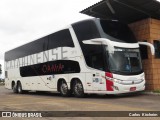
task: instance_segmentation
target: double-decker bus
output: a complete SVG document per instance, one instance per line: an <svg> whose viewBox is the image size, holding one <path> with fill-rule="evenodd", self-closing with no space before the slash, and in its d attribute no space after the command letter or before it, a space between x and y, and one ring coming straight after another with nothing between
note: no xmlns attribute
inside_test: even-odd
<svg viewBox="0 0 160 120"><path fill-rule="evenodd" d="M139 51L140 44L150 46L152 52L154 55L154 47L149 43L142 42L138 42L133 34L127 25L113 20L89 19L90 20L85 20L72 24L69 26L56 32L21 46L11 50L5 53L5 88L12 89L14 93L23 93L29 91L56 91L60 92L62 96L68 96L72 94L77 97L83 97L85 93L104 94L114 94L127 93L139 91L143 91L145 88L145 79L141 61L140 50Z"/></svg>

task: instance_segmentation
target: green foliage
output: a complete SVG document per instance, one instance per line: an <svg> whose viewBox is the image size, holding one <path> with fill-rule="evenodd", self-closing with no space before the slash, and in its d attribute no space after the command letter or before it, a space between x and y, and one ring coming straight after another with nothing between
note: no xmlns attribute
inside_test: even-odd
<svg viewBox="0 0 160 120"><path fill-rule="evenodd" d="M6 84L4 82L0 82L0 86L2 86Z"/></svg>
<svg viewBox="0 0 160 120"><path fill-rule="evenodd" d="M4 84L4 79L1 79L0 77L0 86L4 85L5 83Z"/></svg>
<svg viewBox="0 0 160 120"><path fill-rule="evenodd" d="M160 90L155 90L152 92L156 93L160 93Z"/></svg>

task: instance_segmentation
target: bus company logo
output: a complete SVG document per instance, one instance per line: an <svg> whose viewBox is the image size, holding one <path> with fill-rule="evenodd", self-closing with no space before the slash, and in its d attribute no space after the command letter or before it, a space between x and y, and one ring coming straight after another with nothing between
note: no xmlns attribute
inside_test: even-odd
<svg viewBox="0 0 160 120"><path fill-rule="evenodd" d="M54 64L50 65L44 64L42 67L42 72L44 73L57 72L62 72L64 68L64 65L60 64Z"/></svg>
<svg viewBox="0 0 160 120"><path fill-rule="evenodd" d="M2 117L12 117L11 114L11 112L2 112Z"/></svg>

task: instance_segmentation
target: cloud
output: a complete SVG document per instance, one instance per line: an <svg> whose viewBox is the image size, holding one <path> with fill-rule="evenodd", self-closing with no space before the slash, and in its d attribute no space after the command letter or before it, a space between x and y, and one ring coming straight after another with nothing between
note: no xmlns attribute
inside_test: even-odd
<svg viewBox="0 0 160 120"><path fill-rule="evenodd" d="M5 52L14 48L21 45L34 40L51 33L68 25L74 22L84 19L91 18L87 16L79 13L79 11L80 11L93 4L100 1L101 0L0 0L0 64L3 64L4 54Z"/></svg>
<svg viewBox="0 0 160 120"><path fill-rule="evenodd" d="M78 12L86 7L90 5L94 2L94 3L98 0L45 0L1 0L0 3L0 40L1 44L0 45L1 51L9 50L10 49L25 43L29 41L31 41L37 38L45 35L63 27L71 23L88 17L79 13ZM5 45L7 47L4 47L4 43Z"/></svg>

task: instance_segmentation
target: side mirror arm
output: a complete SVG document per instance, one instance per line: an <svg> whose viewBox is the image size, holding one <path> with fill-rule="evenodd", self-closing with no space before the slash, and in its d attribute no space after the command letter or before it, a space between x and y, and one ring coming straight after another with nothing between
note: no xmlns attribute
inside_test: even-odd
<svg viewBox="0 0 160 120"><path fill-rule="evenodd" d="M85 40L81 41L85 44L99 45L103 45L101 44L106 45L107 45L109 50L109 53L114 53L114 47L110 41L111 40L100 38L95 38L97 39Z"/></svg>
<svg viewBox="0 0 160 120"><path fill-rule="evenodd" d="M151 54L154 55L155 55L155 50L154 46L150 43L146 42L139 42L138 41L139 45L144 45L149 46L151 50Z"/></svg>

